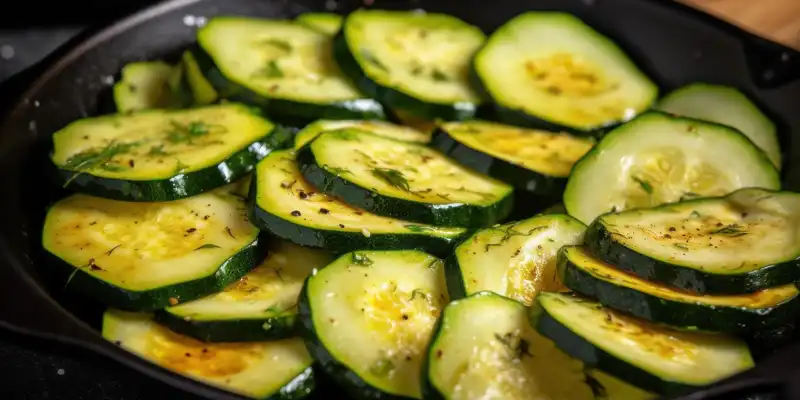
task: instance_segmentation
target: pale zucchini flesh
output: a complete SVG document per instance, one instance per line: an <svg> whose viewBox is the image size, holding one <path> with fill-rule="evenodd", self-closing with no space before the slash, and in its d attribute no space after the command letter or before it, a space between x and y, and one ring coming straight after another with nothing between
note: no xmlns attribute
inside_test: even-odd
<svg viewBox="0 0 800 400"><path fill-rule="evenodd" d="M185 105L182 96L183 71L181 64L174 66L162 61L151 61L147 62L136 62L124 65L121 72L121 80L114 85L113 90L114 101L118 112L122 113L155 108L177 108Z"/></svg>
<svg viewBox="0 0 800 400"><path fill-rule="evenodd" d="M311 365L312 361L300 338L295 338L276 341L244 343L206 343L174 333L154 322L148 315L109 310L104 314L102 334L104 338L150 362L191 379L253 399L301 399L310 394L314 387Z"/></svg>
<svg viewBox="0 0 800 400"><path fill-rule="evenodd" d="M296 17L296 20L301 23L328 35L334 36L340 29L343 21L343 16L334 13L314 12L310 12L304 13Z"/></svg>
<svg viewBox="0 0 800 400"><path fill-rule="evenodd" d="M310 142L323 132L348 128L352 128L366 131L381 136L398 140L419 143L427 143L430 139L430 134L421 132L413 128L402 125L397 125L387 122L375 120L318 120L308 125L296 134L293 148L298 149Z"/></svg>

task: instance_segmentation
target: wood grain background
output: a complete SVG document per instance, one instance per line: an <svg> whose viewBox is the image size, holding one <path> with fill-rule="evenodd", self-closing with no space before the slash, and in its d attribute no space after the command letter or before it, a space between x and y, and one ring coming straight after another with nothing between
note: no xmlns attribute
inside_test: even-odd
<svg viewBox="0 0 800 400"><path fill-rule="evenodd" d="M677 0L683 3L688 4L740 26L759 35L776 41L800 50L800 0Z"/></svg>

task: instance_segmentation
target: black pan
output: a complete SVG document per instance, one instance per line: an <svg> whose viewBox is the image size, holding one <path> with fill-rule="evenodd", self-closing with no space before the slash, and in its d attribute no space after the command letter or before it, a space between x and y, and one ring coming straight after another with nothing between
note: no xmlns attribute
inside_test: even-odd
<svg viewBox="0 0 800 400"><path fill-rule="evenodd" d="M12 103L0 129L0 234L0 319L12 322L0 326L91 350L175 387L203 397L226 399L239 398L181 377L131 355L103 340L99 334L101 307L63 294L61 287L46 272L40 258L40 233L46 205L63 194L47 183L45 172L50 134L75 119L103 112L111 81L125 63L137 60L171 57L194 41L196 18L224 14L290 18L302 12L332 10L343 13L362 6L361 1L287 0L172 0L150 8L100 30L84 34L29 71L30 83L23 77L16 83L28 88ZM519 12L533 9L567 11L580 17L600 31L615 39L665 91L691 82L700 81L737 86L753 97L777 122L785 152L784 187L800 191L800 103L800 53L745 32L729 24L669 0L481 0L403 1L377 0L380 8L405 9L417 8L453 14L490 32ZM689 399L711 399L762 398L800 398L800 384L787 384L800 379L800 345L797 339L785 334L758 343L763 354L757 368L682 398ZM317 391L317 398L342 398L336 389L324 387ZM6 90L0 98L10 96Z"/></svg>

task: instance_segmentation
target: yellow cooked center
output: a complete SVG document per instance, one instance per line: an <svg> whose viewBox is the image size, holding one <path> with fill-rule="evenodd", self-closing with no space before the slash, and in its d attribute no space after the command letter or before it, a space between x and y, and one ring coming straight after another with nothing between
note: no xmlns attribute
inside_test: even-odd
<svg viewBox="0 0 800 400"><path fill-rule="evenodd" d="M574 97L585 97L596 96L617 88L618 84L612 81L602 73L602 71L584 59L569 53L559 52L540 58L527 61L524 66L534 82L535 87L552 95L562 95Z"/></svg>
<svg viewBox="0 0 800 400"><path fill-rule="evenodd" d="M518 255L520 260L511 266L505 274L506 290L506 295L527 305L531 305L536 295L541 292L555 292L565 290L565 288L558 278L556 272L556 258L539 245L531 251L525 251Z"/></svg>
<svg viewBox="0 0 800 400"><path fill-rule="evenodd" d="M621 340L630 341L629 345L636 347L642 347L645 351L656 354L660 357L691 366L695 364L700 348L695 344L696 338L690 333L685 333L678 331L668 331L653 324L639 319L635 320L623 315L606 309L606 315L602 329L613 332Z"/></svg>

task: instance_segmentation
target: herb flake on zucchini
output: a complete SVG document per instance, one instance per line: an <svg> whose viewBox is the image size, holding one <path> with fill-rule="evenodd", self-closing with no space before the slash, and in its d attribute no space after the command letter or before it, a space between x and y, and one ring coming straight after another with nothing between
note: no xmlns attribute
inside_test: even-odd
<svg viewBox="0 0 800 400"><path fill-rule="evenodd" d="M678 331L616 312L588 299L566 293L542 293L536 298L539 306L534 313L534 325L539 332L552 340L565 352L620 379L657 394L674 395L716 382L753 367L754 363L747 345L739 339L718 334Z"/></svg>
<svg viewBox="0 0 800 400"><path fill-rule="evenodd" d="M454 17L443 14L406 11L371 10L360 9L348 15L340 32L334 40L334 57L343 70L361 90L391 108L406 111L411 114L429 119L460 120L473 118L482 99L470 86L469 73L472 56L484 42L485 36L481 30Z"/></svg>
<svg viewBox="0 0 800 400"><path fill-rule="evenodd" d="M200 382L247 397L262 400L295 400L307 397L315 388L312 360L304 347L301 339L295 338L276 341L244 343L205 343L173 332L155 323L148 315L125 312L111 309L103 315L102 335L105 339L146 360L170 371Z"/></svg>
<svg viewBox="0 0 800 400"><path fill-rule="evenodd" d="M423 374L423 390L427 391L425 398L438 399L480 399L497 398L500 393L503 399L557 399L586 400L595 399L592 390L586 382L582 363L571 358L560 350L548 339L538 334L530 324L526 307L517 302L489 292L482 292L451 303L445 308L428 350L427 361Z"/></svg>
<svg viewBox="0 0 800 400"><path fill-rule="evenodd" d="M390 139L355 129L324 132L298 152L298 161L304 176L312 185L353 205L380 215L443 226L483 227L492 225L509 215L513 204L513 190L511 186L466 168L438 152L423 145Z"/></svg>
<svg viewBox="0 0 800 400"><path fill-rule="evenodd" d="M150 61L146 62L137 62L126 64L121 70L121 80L116 83L113 88L113 95L116 108L121 113L150 109L163 108L180 108L190 104L191 100L183 81L183 68L181 64L174 66L162 61Z"/></svg>
<svg viewBox="0 0 800 400"><path fill-rule="evenodd" d="M475 57L474 67L481 84L495 102L498 116L502 121L515 125L567 130L573 133L585 134L626 121L650 107L658 93L657 87L628 57L617 45L573 15L560 12L531 11L516 16L493 33Z"/></svg>
<svg viewBox="0 0 800 400"><path fill-rule="evenodd" d="M721 196L744 187L780 188L780 178L778 172L763 152L741 133L729 127L707 122L672 116L657 111L649 111L606 134L593 149L577 162L573 168L564 193L564 203L568 213L588 225L599 215L612 211L619 211L632 208L645 208L697 197Z"/></svg>
<svg viewBox="0 0 800 400"><path fill-rule="evenodd" d="M53 135L54 149L50 156L59 171L59 176L64 186L81 192L111 199L133 201L169 201L196 195L233 182L251 171L255 164L272 150L283 147L289 139L289 133L245 106L233 103L180 110L150 110L127 114L86 118L71 123Z"/></svg>
<svg viewBox="0 0 800 400"><path fill-rule="evenodd" d="M361 249L420 249L436 255L448 255L453 246L465 233L467 229L455 227L439 227L375 215L320 192L303 178L295 162L295 154L291 151L278 151L269 155L256 168L256 175L250 193L251 210L254 223L276 236L304 246L321 248L340 253Z"/></svg>
<svg viewBox="0 0 800 400"><path fill-rule="evenodd" d="M264 258L264 242L258 239L259 230L247 221L244 198L224 192L212 192L178 201L154 203L130 203L76 194L56 202L47 212L42 235L42 243L45 250L55 257L54 263L71 271L66 287L83 293L113 307L134 310L152 310L192 300L218 291L245 275Z"/></svg>
<svg viewBox="0 0 800 400"><path fill-rule="evenodd" d="M327 131L351 128L362 130L381 136L398 140L419 143L428 143L430 140L430 135L407 126L393 124L388 122L371 120L319 120L310 124L305 127L295 135L294 144L294 149L299 149L314 139L322 133Z"/></svg>
<svg viewBox="0 0 800 400"><path fill-rule="evenodd" d="M222 16L212 18L198 32L198 46L193 54L205 76L223 98L257 105L265 109L269 115L278 118L316 119L320 118L337 119L385 119L383 105L359 92L341 72L331 57L331 40L329 36L297 22L243 17Z"/></svg>
<svg viewBox="0 0 800 400"><path fill-rule="evenodd" d="M793 321L800 306L800 291L794 283L766 289L753 293L726 295L702 295L679 290L648 281L625 272L594 258L581 247L570 246L561 248L558 257L558 276L566 287L587 297L594 298L603 305L654 322L666 324L679 328L732 333L756 330Z"/></svg>
<svg viewBox="0 0 800 400"><path fill-rule="evenodd" d="M215 342L230 342L272 340L286 338L294 336L294 324L297 312L296 307L298 295L305 279L313 269L325 266L332 259L328 254L316 249L305 248L285 241L275 241L268 246L267 258L257 267L222 291L203 298L168 308L155 314L157 320L175 331L204 341Z"/></svg>
<svg viewBox="0 0 800 400"><path fill-rule="evenodd" d="M320 12L309 12L307 13L303 13L296 17L297 21L327 35L333 36L339 31L343 22L343 17L339 14Z"/></svg>
<svg viewBox="0 0 800 400"><path fill-rule="evenodd" d="M800 240L795 232L800 221L800 194L792 192L779 192L753 188L739 189L725 197L700 199L665 205L648 210L632 210L600 216L589 228L586 241L588 249L600 259L643 278L686 290L703 293L745 293L794 282L800 279Z"/></svg>
<svg viewBox="0 0 800 400"><path fill-rule="evenodd" d="M556 275L556 254L562 246L582 243L586 227L580 222L564 214L539 215L526 220L491 227L478 231L457 246L453 255L447 261L447 270L448 288L451 298L457 299L483 291L490 291L531 306L536 294L545 291L557 291L565 289Z"/></svg>
<svg viewBox="0 0 800 400"><path fill-rule="evenodd" d="M734 127L743 133L765 152L776 167L781 169L781 152L775 124L742 92L732 87L703 83L695 83L677 89L670 93L660 100L656 108L664 112L718 123Z"/></svg>
<svg viewBox="0 0 800 400"><path fill-rule="evenodd" d="M420 399L421 366L426 356L425 352L437 319L448 301L442 263L439 259L418 251L359 251L346 254L309 277L300 296L299 316L306 345L311 355L324 371L345 389L351 397L363 399Z"/></svg>

